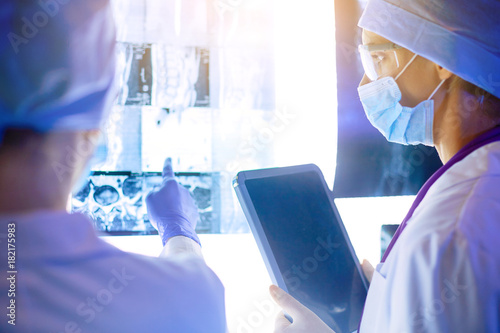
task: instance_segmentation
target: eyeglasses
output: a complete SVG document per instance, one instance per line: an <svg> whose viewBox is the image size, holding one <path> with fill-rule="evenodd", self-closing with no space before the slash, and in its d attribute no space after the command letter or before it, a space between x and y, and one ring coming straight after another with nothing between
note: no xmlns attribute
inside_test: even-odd
<svg viewBox="0 0 500 333"><path fill-rule="evenodd" d="M394 43L385 43L383 44L359 45L358 50L360 54L362 64L367 77L372 81L376 80L379 78L392 72L399 67L399 63L396 50L402 47Z"/></svg>

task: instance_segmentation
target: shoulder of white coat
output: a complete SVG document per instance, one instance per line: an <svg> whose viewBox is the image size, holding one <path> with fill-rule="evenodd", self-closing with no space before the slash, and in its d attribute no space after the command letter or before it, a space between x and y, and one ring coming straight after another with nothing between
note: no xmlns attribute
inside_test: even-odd
<svg viewBox="0 0 500 333"><path fill-rule="evenodd" d="M166 258L144 256L139 254L123 252L114 260L109 260L109 264L123 269L125 274L131 279L130 295L137 295L136 289L140 293L142 298L159 307L163 307L169 314L165 314L165 318L175 318L175 325L182 327L189 327L188 332L203 332L199 324L192 323L192 314L196 313L198 318L210 332L224 332L225 326L225 293L223 284L211 268L206 265L205 261L196 255L188 254L181 254Z"/></svg>
<svg viewBox="0 0 500 333"><path fill-rule="evenodd" d="M174 285L191 285L196 284L213 291L223 293L224 288L219 278L205 262L202 258L193 254L181 254L173 255L167 258L161 257L153 257L132 253L122 252L120 260L124 262L139 275L145 280L160 281L160 283L170 283Z"/></svg>
<svg viewBox="0 0 500 333"><path fill-rule="evenodd" d="M480 177L500 177L500 142L493 142L476 150L454 165L441 176L429 190L427 196L429 196L436 192L439 192L445 190L450 190L454 187L464 182L470 181Z"/></svg>
<svg viewBox="0 0 500 333"><path fill-rule="evenodd" d="M430 266L435 265L439 254L451 247L464 251L474 256L480 252L490 258L500 259L500 248L496 243L496 239L500 233L500 161L500 143L493 143L477 150L445 173L431 188L414 213L396 246L400 255L412 256L417 253L424 254Z"/></svg>
<svg viewBox="0 0 500 333"><path fill-rule="evenodd" d="M450 232L458 229L466 232L470 236L480 236L470 228L484 232L485 230L500 231L500 226L496 217L500 216L500 142L494 142L475 151L452 167L436 181L418 207L409 222L407 226L418 230L424 234L438 230L442 233Z"/></svg>

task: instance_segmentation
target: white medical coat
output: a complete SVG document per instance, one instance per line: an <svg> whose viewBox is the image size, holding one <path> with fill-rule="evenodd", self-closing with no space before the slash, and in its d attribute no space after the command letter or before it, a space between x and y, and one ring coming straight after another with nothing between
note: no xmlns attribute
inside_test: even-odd
<svg viewBox="0 0 500 333"><path fill-rule="evenodd" d="M362 320L360 332L400 333L409 332L500 332L500 142L495 142L478 149L450 168L433 184L413 215L384 263L377 265L369 290Z"/></svg>
<svg viewBox="0 0 500 333"><path fill-rule="evenodd" d="M224 289L219 279L206 265L202 259L193 255L178 255L168 259L148 257L124 252L99 239L96 235L89 220L83 215L72 215L61 212L41 212L34 214L6 219L0 217L0 240L2 277L0 281L0 305L1 311L0 332L73 332L103 332L107 333L124 332L190 332L226 332L224 299ZM12 297L8 297L8 291L11 286L7 278L7 225L11 220L16 222L15 240L16 254L15 262L17 273L15 286L16 326L8 325L7 308Z"/></svg>

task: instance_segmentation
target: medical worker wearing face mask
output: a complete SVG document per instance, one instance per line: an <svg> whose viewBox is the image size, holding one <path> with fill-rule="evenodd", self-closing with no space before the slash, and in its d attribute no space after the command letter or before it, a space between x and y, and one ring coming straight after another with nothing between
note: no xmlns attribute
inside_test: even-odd
<svg viewBox="0 0 500 333"><path fill-rule="evenodd" d="M188 191L175 180L170 160L165 162L163 186L146 197L149 218L159 232L164 245L160 259L123 252L98 238L87 216L66 213L66 204L71 191L88 168L89 161L99 141L99 133L116 96L115 83L115 32L109 0L38 1L3 0L0 5L0 248L0 306L2 310L0 332L173 332L226 332L224 290L220 281L204 262L196 233L197 209Z"/></svg>
<svg viewBox="0 0 500 333"><path fill-rule="evenodd" d="M500 2L493 0L466 1L424 0L370 0L358 24L363 30L363 44L359 48L365 74L358 89L361 103L370 122L391 142L435 146L444 165L421 188L409 212L396 233L380 264L373 270L365 264L364 269L371 282L360 326L360 332L394 333L411 332L500 332L500 31ZM294 319L293 325L281 314L277 319L275 332L332 332L315 315L282 290L272 285L270 294Z"/></svg>

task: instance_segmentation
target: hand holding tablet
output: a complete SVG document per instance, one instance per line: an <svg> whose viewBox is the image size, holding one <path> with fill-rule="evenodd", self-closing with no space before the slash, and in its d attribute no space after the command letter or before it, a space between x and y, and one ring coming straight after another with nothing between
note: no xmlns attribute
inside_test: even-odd
<svg viewBox="0 0 500 333"><path fill-rule="evenodd" d="M275 333L287 332L288 333L307 333L311 332L318 333L336 333L328 327L317 315L280 288L274 285L270 286L270 293L276 303L285 310L278 314L275 324ZM289 314L296 320L291 321L288 314Z"/></svg>
<svg viewBox="0 0 500 333"><path fill-rule="evenodd" d="M233 182L235 190L267 268L273 282L313 312L332 329L337 333L352 332L357 329L367 292L367 283L334 203L330 192L318 167L314 165L302 165L292 167L244 171L239 173Z"/></svg>

